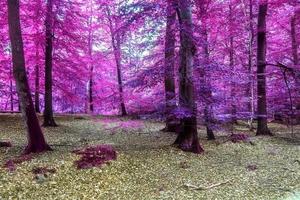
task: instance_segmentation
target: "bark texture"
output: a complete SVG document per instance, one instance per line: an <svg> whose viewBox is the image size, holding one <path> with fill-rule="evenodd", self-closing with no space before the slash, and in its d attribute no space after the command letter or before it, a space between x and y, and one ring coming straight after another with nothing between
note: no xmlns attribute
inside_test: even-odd
<svg viewBox="0 0 300 200"><path fill-rule="evenodd" d="M201 63L204 65L199 67L200 71L200 78L202 86L201 85L202 90L201 91L200 90L202 99L204 99L205 106L204 109L204 113L205 123L207 134L207 139L210 140L214 140L215 138L213 130L213 123L214 119L213 114L213 100L211 88L210 75L208 68L210 63L209 56L209 52L207 22L206 18L207 12L206 4L209 3L205 0L195 1L198 11L197 13L198 19L202 20L201 21L201 26L199 30L201 37L201 45L203 52L201 52L203 59Z"/></svg>
<svg viewBox="0 0 300 200"><path fill-rule="evenodd" d="M259 7L258 21L257 30L257 122L258 122L256 135L272 135L268 127L267 120L267 110L266 87L266 74L265 76L266 68L266 53L267 47L266 49L267 44L266 39L266 18L268 7L268 2L265 0L261 0Z"/></svg>
<svg viewBox="0 0 300 200"><path fill-rule="evenodd" d="M43 126L47 127L50 126L57 126L53 116L53 107L52 90L53 82L52 71L53 65L52 61L53 61L52 57L53 49L53 0L47 0L47 9L45 22L46 32L46 39L45 60L45 99L44 120Z"/></svg>
<svg viewBox="0 0 300 200"><path fill-rule="evenodd" d="M188 0L179 0L178 12L179 16L180 26L180 58L179 77L180 81L179 96L179 100L181 109L187 110L184 116L180 121L180 128L178 136L175 143L180 149L198 154L204 151L199 142L197 130L196 105L194 97L193 72L194 61L194 57L196 53L196 48L193 39L193 27L191 9L191 2Z"/></svg>
<svg viewBox="0 0 300 200"><path fill-rule="evenodd" d="M22 113L23 118L27 129L27 134L28 144L26 148L24 153L28 154L31 153L36 153L51 150L49 146L46 142L43 134L37 117L34 108L25 68L25 60L24 56L22 36L20 23L19 8L19 0L7 0L8 10L8 14L9 32L12 49L13 70L13 74L16 81L16 86Z"/></svg>
<svg viewBox="0 0 300 200"><path fill-rule="evenodd" d="M176 103L175 80L174 74L175 58L175 54L176 32L176 9L178 5L177 4L175 0L168 0L167 15L166 35L165 38L165 78L164 76L165 92L166 106L165 110L166 120L166 126L163 130L167 132L176 132L178 125L178 123L175 116L174 116L173 112L176 108Z"/></svg>

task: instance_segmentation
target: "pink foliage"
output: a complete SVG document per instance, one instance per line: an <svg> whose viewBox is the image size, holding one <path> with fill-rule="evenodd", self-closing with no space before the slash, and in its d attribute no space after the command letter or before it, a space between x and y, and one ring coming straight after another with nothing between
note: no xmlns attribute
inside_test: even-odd
<svg viewBox="0 0 300 200"><path fill-rule="evenodd" d="M117 153L111 145L97 145L99 146L89 147L85 149L72 151L76 154L81 156L80 160L75 161L75 165L76 165L78 169L86 169L101 166L105 164L109 164L109 161L118 159L117 158Z"/></svg>
<svg viewBox="0 0 300 200"><path fill-rule="evenodd" d="M8 171L12 172L16 170L16 165L20 164L24 162L29 161L33 159L32 155L21 155L21 156L11 159L5 162L4 167L8 169Z"/></svg>

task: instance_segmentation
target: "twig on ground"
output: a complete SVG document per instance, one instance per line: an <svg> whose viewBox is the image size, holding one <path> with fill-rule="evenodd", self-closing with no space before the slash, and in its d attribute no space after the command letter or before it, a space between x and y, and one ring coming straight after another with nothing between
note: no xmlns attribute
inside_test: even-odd
<svg viewBox="0 0 300 200"><path fill-rule="evenodd" d="M232 181L232 179L229 179L231 180L227 180L222 182L217 183L207 186L196 186L188 183L184 184L184 187L188 188L186 189L195 190L207 190L223 185L228 183Z"/></svg>

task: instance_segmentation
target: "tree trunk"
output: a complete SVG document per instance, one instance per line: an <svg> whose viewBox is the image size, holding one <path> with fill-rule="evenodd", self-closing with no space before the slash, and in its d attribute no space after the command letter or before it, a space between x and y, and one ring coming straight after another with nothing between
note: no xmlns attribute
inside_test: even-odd
<svg viewBox="0 0 300 200"><path fill-rule="evenodd" d="M89 22L89 28L88 41L88 45L89 65L89 74L88 97L88 110L90 114L92 114L94 110L93 99L93 68L94 70L92 59L92 51L93 45L92 30L92 19L90 19Z"/></svg>
<svg viewBox="0 0 300 200"><path fill-rule="evenodd" d="M44 137L37 117L35 112L30 90L27 78L25 67L25 61L23 48L23 44L21 30L19 14L19 0L7 0L8 9L8 13L9 33L11 42L12 50L13 70L13 74L16 81L17 91L19 99L21 106L22 115L26 125L27 131L28 144L25 150L26 154L32 153L36 153L46 151L51 149L46 142Z"/></svg>
<svg viewBox="0 0 300 200"><path fill-rule="evenodd" d="M291 30L292 48L293 62L296 68L298 69L300 68L297 68L299 63L298 52L298 45L297 36L296 27L297 13L295 13L293 17L292 15L291 22ZM297 88L300 88L300 74L296 75L295 79L296 84L296 88ZM296 94L300 96L300 90L298 89L298 91L296 91ZM297 117L297 123L300 123L300 117ZM300 107L300 103L299 102L296 106L296 107ZM292 117L296 117L294 115L294 113ZM293 108L292 109L293 111Z"/></svg>
<svg viewBox="0 0 300 200"><path fill-rule="evenodd" d="M119 33L116 33L115 37L115 41L113 47L114 45L114 53L116 62L117 70L117 76L119 89L120 101L121 115L126 117L127 113L124 101L123 90L122 76L121 67L121 50L120 37Z"/></svg>
<svg viewBox="0 0 300 200"><path fill-rule="evenodd" d="M233 15L232 6L230 3L229 8L229 15L230 31L229 46L229 60L230 70L231 70L233 74L232 75L230 87L231 105L231 123L233 123L237 123L237 119L236 115L237 110L236 105L236 86L234 76L235 76L234 67L234 44L233 29L231 24L233 21ZM232 132L233 130L233 124L232 125Z"/></svg>
<svg viewBox="0 0 300 200"><path fill-rule="evenodd" d="M174 144L178 146L180 149L198 154L204 151L199 142L197 130L197 110L195 101L194 96L193 73L194 58L196 51L196 47L193 40L193 27L191 9L191 4L190 0L179 0L179 9L178 9L180 25L180 63L179 72L180 84L179 91L180 107L185 111L185 115L181 118L180 123L180 128L178 136Z"/></svg>
<svg viewBox="0 0 300 200"><path fill-rule="evenodd" d="M57 126L57 125L54 120L53 113L52 91L52 84L53 86L52 77L52 66L53 68L52 61L53 41L53 0L47 0L47 10L45 23L46 31L46 40L45 61L45 104L44 117L44 121L43 126L47 127L48 126Z"/></svg>
<svg viewBox="0 0 300 200"><path fill-rule="evenodd" d="M36 45L36 57L35 74L35 111L38 113L40 113L40 100L39 102L40 94L40 81L39 64L39 52L38 45Z"/></svg>
<svg viewBox="0 0 300 200"><path fill-rule="evenodd" d="M176 116L174 116L173 112L176 108L176 103L175 80L174 74L175 58L175 52L176 34L175 30L176 22L176 6L177 6L174 0L168 0L167 15L166 35L165 38L165 78L164 82L165 86L165 92L166 106L165 110L166 120L166 126L163 130L163 131L170 132L176 132L178 125L178 123L176 119Z"/></svg>
<svg viewBox="0 0 300 200"><path fill-rule="evenodd" d="M298 55L298 46L297 42L296 25L296 15L291 18L291 31L292 43L292 47L293 61L295 66L297 66L299 62Z"/></svg>
<svg viewBox="0 0 300 200"><path fill-rule="evenodd" d="M116 29L112 20L112 17L109 9L107 6L107 11L109 24L109 28L110 30L113 50L116 63L117 71L118 88L119 92L120 102L120 107L121 115L126 117L127 113L124 101L123 92L122 74L121 69L121 48L120 33L118 32L119 30L116 31Z"/></svg>
<svg viewBox="0 0 300 200"><path fill-rule="evenodd" d="M257 119L258 123L256 136L257 135L272 135L272 134L269 129L267 123L267 110L266 89L266 78L265 74L266 64L266 49L267 51L266 44L266 18L268 6L268 1L266 0L261 0L259 4L258 24L257 29Z"/></svg>
<svg viewBox="0 0 300 200"><path fill-rule="evenodd" d="M13 114L14 111L14 98L13 89L12 74L12 69L10 69L10 77L11 75L10 80L10 109Z"/></svg>
<svg viewBox="0 0 300 200"><path fill-rule="evenodd" d="M200 68L200 78L202 85L203 91L201 91L203 98L205 102L204 113L205 123L207 134L207 139L210 140L215 140L215 136L213 132L213 103L210 78L209 71L208 73L207 69L210 63L209 58L209 53L207 24L206 17L207 12L205 6L205 1L203 0L201 1L196 1L196 5L198 9L198 17L201 21L200 35L201 35L202 42L202 46L204 57L204 61L202 62L204 66Z"/></svg>
<svg viewBox="0 0 300 200"><path fill-rule="evenodd" d="M249 81L247 89L247 95L249 99L248 102L247 109L248 107L248 112L251 113L251 114L248 121L248 125L250 130L253 130L254 126L253 128L254 107L254 93L253 68L253 52L254 34L253 15L253 1L251 0L249 2L249 26L250 30L249 37L248 58L248 67Z"/></svg>

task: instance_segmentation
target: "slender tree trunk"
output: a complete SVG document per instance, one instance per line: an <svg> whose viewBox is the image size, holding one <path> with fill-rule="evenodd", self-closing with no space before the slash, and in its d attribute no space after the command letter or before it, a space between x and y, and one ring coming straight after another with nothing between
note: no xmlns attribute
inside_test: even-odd
<svg viewBox="0 0 300 200"><path fill-rule="evenodd" d="M88 97L88 107L89 113L91 113L92 114L94 110L93 99L93 73L94 69L92 61L92 35L91 26L90 29L88 39L88 44L89 48L88 52L89 56L89 74ZM92 22L90 20L90 27Z"/></svg>
<svg viewBox="0 0 300 200"><path fill-rule="evenodd" d="M39 63L39 52L38 45L36 45L36 57L35 74L35 111L38 113L40 113L40 100L39 102L40 96L40 80Z"/></svg>
<svg viewBox="0 0 300 200"><path fill-rule="evenodd" d="M215 140L215 136L213 130L213 103L210 78L209 72L207 70L208 66L210 62L209 59L209 53L207 23L206 18L207 12L205 6L205 1L203 0L201 1L196 1L196 5L198 9L198 17L201 21L200 35L202 36L202 46L204 57L204 61L202 62L204 65L200 70L200 79L202 84L203 84L202 88L205 88L201 92L205 102L204 113L205 123L207 134L207 135L208 140Z"/></svg>
<svg viewBox="0 0 300 200"><path fill-rule="evenodd" d="M14 77L16 81L17 91L18 95L21 105L22 115L26 125L27 131L28 144L25 150L26 154L30 153L34 153L46 151L51 149L46 142L44 137L37 117L35 112L30 90L27 78L25 67L25 61L23 48L23 44L21 30L19 12L19 0L7 0L8 10L8 14L9 32L11 43L12 49L13 71Z"/></svg>
<svg viewBox="0 0 300 200"><path fill-rule="evenodd" d="M10 69L10 109L13 114L14 108L14 98L13 89L12 74L12 72L13 74L12 69Z"/></svg>
<svg viewBox="0 0 300 200"><path fill-rule="evenodd" d="M176 108L176 103L175 80L174 74L175 58L175 52L176 34L175 30L176 22L176 1L172 0L168 0L167 15L166 35L165 38L165 91L166 107L165 111L166 119L166 126L163 130L163 131L170 132L176 132L178 125L178 123L176 119L176 116L174 116L173 112Z"/></svg>
<svg viewBox="0 0 300 200"><path fill-rule="evenodd" d="M237 123L237 119L236 115L237 110L236 105L236 86L234 78L235 73L234 62L234 44L233 29L231 23L233 23L233 15L232 6L230 3L229 7L229 11L230 11L229 15L230 29L231 34L229 43L229 58L230 64L229 62L230 67L230 71L231 70L233 74L230 86L231 88L230 94L231 96L231 123L236 123ZM232 125L232 132L233 130L233 124Z"/></svg>
<svg viewBox="0 0 300 200"><path fill-rule="evenodd" d="M200 153L204 151L199 142L197 130L197 110L195 101L194 96L193 73L194 58L196 51L196 47L193 40L193 27L191 9L191 4L190 0L179 0L179 9L178 9L180 25L180 65L179 69L180 83L179 91L180 107L185 111L185 115L180 121L180 130L177 138L174 144L184 151L189 151L195 153Z"/></svg>
<svg viewBox="0 0 300 200"><path fill-rule="evenodd" d="M253 126L254 106L254 90L253 71L253 52L254 34L253 15L253 1L251 0L249 2L249 26L250 30L249 37L248 58L248 67L249 81L247 89L247 95L249 98L247 108L248 106L248 110L250 114L251 113L250 119L248 121L249 129L252 130L253 130Z"/></svg>
<svg viewBox="0 0 300 200"><path fill-rule="evenodd" d="M111 14L109 8L107 8L108 19L109 21L109 26L111 34L112 45L114 53L115 61L116 61L117 73L118 86L120 101L120 107L121 115L126 117L127 113L124 101L123 92L122 74L121 69L121 48L120 33L115 30Z"/></svg>
<svg viewBox="0 0 300 200"><path fill-rule="evenodd" d="M268 1L266 0L261 0L259 4L258 24L257 29L257 119L258 123L256 136L257 135L272 135L268 127L267 120L267 109L266 88L266 78L265 74L266 64L266 52L267 48L266 37L266 18L268 6Z"/></svg>
<svg viewBox="0 0 300 200"><path fill-rule="evenodd" d="M296 16L293 16L291 19L291 31L292 45L293 61L295 66L298 65L299 61L298 56L298 45L297 41L296 26Z"/></svg>
<svg viewBox="0 0 300 200"><path fill-rule="evenodd" d="M297 67L299 63L298 52L298 43L297 39L296 24L297 17L296 12L293 17L292 15L291 22L291 30L292 48L293 62L295 66L296 67ZM296 81L295 79L296 84L296 88L300 88L300 75L299 75L295 77ZM292 113L292 118L294 118L293 106L291 104L291 110L293 114ZM300 117L297 117L297 123L300 123ZM298 94L300 98L300 90L298 90L297 94ZM296 104L296 107L300 107L300 103L299 102L297 106ZM290 94L290 98L291 100L291 96ZM292 100L291 101L292 103Z"/></svg>
<svg viewBox="0 0 300 200"><path fill-rule="evenodd" d="M121 67L121 51L120 36L118 32L115 36L115 41L113 47L114 45L114 53L116 62L117 70L117 76L119 89L120 101L121 115L126 117L127 113L124 101L123 90L122 76Z"/></svg>
<svg viewBox="0 0 300 200"><path fill-rule="evenodd" d="M52 78L52 68L53 66L52 61L53 41L53 0L47 0L47 10L45 23L46 31L46 40L45 61L45 104L44 117L44 121L43 126L47 127L48 126L57 126L57 124L55 123L53 115L52 88L53 83Z"/></svg>

